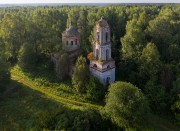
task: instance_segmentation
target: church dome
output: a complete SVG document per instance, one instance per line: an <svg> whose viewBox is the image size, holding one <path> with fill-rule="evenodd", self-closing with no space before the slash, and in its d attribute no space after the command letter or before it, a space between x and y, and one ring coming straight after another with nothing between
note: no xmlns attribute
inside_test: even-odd
<svg viewBox="0 0 180 131"><path fill-rule="evenodd" d="M106 20L104 20L104 17L100 17L102 18L97 22L96 26L103 27L108 27L109 26Z"/></svg>
<svg viewBox="0 0 180 131"><path fill-rule="evenodd" d="M63 32L62 35L67 37L78 36L80 35L78 31L77 31L75 27L72 26L72 24L71 22L69 28L65 29L67 30Z"/></svg>

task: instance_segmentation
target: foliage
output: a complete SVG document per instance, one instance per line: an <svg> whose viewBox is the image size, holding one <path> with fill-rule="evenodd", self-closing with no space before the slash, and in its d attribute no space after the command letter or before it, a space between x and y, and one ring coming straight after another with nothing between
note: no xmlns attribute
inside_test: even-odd
<svg viewBox="0 0 180 131"><path fill-rule="evenodd" d="M122 127L128 128L129 127L136 127L138 123L139 124L145 121L146 119L149 108L145 97L141 91L140 89L129 83L123 82L116 82L109 86L109 93L107 94L106 103L104 110L105 114L115 123L119 126Z"/></svg>
<svg viewBox="0 0 180 131"><path fill-rule="evenodd" d="M128 22L126 26L126 32L127 32L123 38L121 38L122 48L122 56L123 60L133 60L137 61L140 57L142 50L142 49L145 44L145 36L141 27L141 23L137 22L139 21L135 19L133 19L129 21Z"/></svg>
<svg viewBox="0 0 180 131"><path fill-rule="evenodd" d="M8 87L8 91L4 95L3 102L0 98L1 109L0 107L0 117L1 115L0 124L0 128L3 130L41 130L45 129L49 130L72 129L84 129L88 128L88 130L93 129L105 129L105 130L111 126L111 124L105 120L103 120L101 116L97 110L95 110L89 106L75 105L72 103L59 101L51 96L51 97L32 88L28 85L24 85L15 81L11 81Z"/></svg>
<svg viewBox="0 0 180 131"><path fill-rule="evenodd" d="M86 87L87 91L86 90L87 94L87 97L92 100L96 101L100 101L104 98L105 90L103 86L96 77L90 77L89 81Z"/></svg>
<svg viewBox="0 0 180 131"><path fill-rule="evenodd" d="M38 74L32 76L32 74L25 72L24 72L17 66L16 66L11 69L11 72L12 76L12 80L19 81L20 79L22 84L40 92L44 93L48 96L51 97L55 97L54 99L58 100L56 101L61 101L63 104L64 102L68 103L68 102L75 105L83 105L82 102L88 102L87 98L86 100L86 95L84 94L77 93L73 88L71 84L71 81L67 80L65 82L65 80L60 83L58 83L58 79L56 82L56 78L55 74L52 74L41 67L43 69L39 72L43 72L44 70L44 76L48 76L47 77L42 77L40 73L40 75ZM89 105L89 103L88 103L83 106ZM54 79L54 81L53 81L50 79ZM53 77L49 77L49 76L51 76ZM98 107L96 108L101 108L99 107Z"/></svg>
<svg viewBox="0 0 180 131"><path fill-rule="evenodd" d="M164 61L170 61L170 58L172 61L172 57L168 57L170 56L170 47L171 49L173 48L169 46L175 44L177 47L177 53L179 52L179 45L177 41L180 39L176 37L180 32L179 32L180 30L176 28L179 28L180 24L177 19L179 14L177 11L169 9L170 8L166 8L162 9L157 17L153 20L149 22L148 32L149 34L152 38L152 40L156 45L157 46L163 60ZM176 52L175 52L171 55L176 54ZM175 60L176 58L178 57L174 56Z"/></svg>
<svg viewBox="0 0 180 131"><path fill-rule="evenodd" d="M160 77L159 75L159 80L162 86L164 86L167 91L171 91L169 90L173 88L173 81L175 81L175 73L179 74L178 73L178 70L175 69L176 67L174 67L172 66L176 66L176 65L166 64L164 64L161 70ZM179 68L180 70L179 65L177 65L177 68Z"/></svg>
<svg viewBox="0 0 180 131"><path fill-rule="evenodd" d="M112 56L116 61L116 80L127 81L139 87L147 95L149 102L155 105L150 105L154 112L158 113L161 112L164 116L168 115L177 114L177 110L171 110L172 106L178 101L178 95L179 89L176 84L179 75L180 47L179 40L180 29L179 14L180 10L179 5L172 4L166 5L151 5L123 5L93 6L61 6L16 7L0 8L0 57L5 62L0 63L8 63L15 64L21 62L16 59L22 57L20 53L25 43L32 47L34 50L28 50L23 57L28 56L25 60L32 58L26 62L29 62L36 60L34 64L25 64L28 66L36 65L36 67L33 71L27 67L26 69L29 73L21 72L15 68L12 69L13 74L23 75L21 77L17 77L16 81L21 79L34 86L45 92L52 93L61 97L83 101L87 101L86 94L81 94L74 91L70 80L65 80L60 83L53 72L53 66L49 66L50 56L55 52L61 52L61 34L69 23L71 19L74 27L76 27L81 36L81 52L83 56L87 56L87 53L92 51L92 49L94 34L93 28L102 15L109 23L111 30ZM83 88L87 87L89 79L85 81L83 77L84 84ZM3 65L2 70L6 72L6 70Z"/></svg>
<svg viewBox="0 0 180 131"><path fill-rule="evenodd" d="M144 91L148 99L150 106L153 111L156 111L160 113L165 112L167 110L168 100L169 98L166 92L164 87L163 86L159 86L155 85L153 81L148 81L146 86L145 87Z"/></svg>
<svg viewBox="0 0 180 131"><path fill-rule="evenodd" d="M35 68L36 63L37 59L36 61L36 55L34 50L33 45L25 43L25 45L24 43L19 51L18 63L20 67L24 70L31 70Z"/></svg>
<svg viewBox="0 0 180 131"><path fill-rule="evenodd" d="M26 40L24 39L25 29L25 22L24 17L22 17L16 13L15 12L13 13L8 13L4 14L3 19L1 19L0 24L0 36L2 40L2 41L5 45L6 54L8 54L8 57L13 59L11 60L15 61L17 58L18 52L22 43Z"/></svg>
<svg viewBox="0 0 180 131"><path fill-rule="evenodd" d="M69 63L69 57L67 53L62 53L64 54L59 54L59 57L57 63L56 69L57 77L61 80L62 80L67 76L69 65L68 67Z"/></svg>
<svg viewBox="0 0 180 131"><path fill-rule="evenodd" d="M179 100L178 100L173 104L171 108L173 112L178 125L180 125L180 93L179 96Z"/></svg>
<svg viewBox="0 0 180 131"><path fill-rule="evenodd" d="M80 58L79 56L76 62L75 68L72 78L73 87L75 88L77 92L86 92L86 84L88 83L89 77L89 70L88 66L86 62L86 59L84 57L80 56Z"/></svg>
<svg viewBox="0 0 180 131"><path fill-rule="evenodd" d="M93 52L90 52L87 57L88 60L93 60L94 58Z"/></svg>
<svg viewBox="0 0 180 131"><path fill-rule="evenodd" d="M148 43L144 49L143 48L141 59L141 65L139 70L142 76L144 76L141 78L147 78L152 80L156 80L158 78L154 78L156 77L161 65L160 56L158 51L156 45L152 43Z"/></svg>
<svg viewBox="0 0 180 131"><path fill-rule="evenodd" d="M1 98L0 101L1 106L0 111L1 120L0 118L0 128L3 130L48 130L63 129L68 130L81 129L86 130L84 129L95 130L99 129L104 130L123 130L118 128L109 121L99 114L99 110L100 108L93 108L100 105L94 105L87 103L83 103L79 101L75 101L71 102L67 100L65 101L60 100L58 95L53 94L55 90L51 87L52 91L48 93L47 87L42 87L42 85L37 86L35 82L30 80L27 75L22 72L13 69L13 80L10 84L8 88L12 88L12 90L9 90L1 102ZM167 119L163 119L157 116L152 115L152 119L149 119L149 123L150 127L148 128L141 128L141 130L151 130L155 129L160 130L178 130L179 128L174 125ZM36 89L43 89L45 90L43 92ZM37 88L33 88L35 84ZM83 96L79 96L79 99ZM20 75L22 77L17 77ZM95 111L94 109L99 109ZM82 123L84 124L82 127ZM16 82L19 81L20 83ZM67 88L62 88L65 89Z"/></svg>
<svg viewBox="0 0 180 131"><path fill-rule="evenodd" d="M9 64L9 63L6 62L0 59L0 88L2 85L3 87L5 83L9 82L10 78ZM1 88L0 91L1 93Z"/></svg>
<svg viewBox="0 0 180 131"><path fill-rule="evenodd" d="M173 102L172 106L171 104L171 109L173 113L175 118L178 125L180 125L180 76L179 76L176 81L175 83L174 81L173 89L171 91L172 96L173 96L175 97L171 98Z"/></svg>
<svg viewBox="0 0 180 131"><path fill-rule="evenodd" d="M86 130L86 131L99 129L103 130L107 130L109 125L110 127L111 125L111 123L105 120L103 120L101 116L97 111L93 110L86 110L82 111L78 110L70 110L66 108L62 108L58 111L53 111L49 112L47 111L43 112L38 115L37 124L38 129L41 130L45 129L48 130Z"/></svg>

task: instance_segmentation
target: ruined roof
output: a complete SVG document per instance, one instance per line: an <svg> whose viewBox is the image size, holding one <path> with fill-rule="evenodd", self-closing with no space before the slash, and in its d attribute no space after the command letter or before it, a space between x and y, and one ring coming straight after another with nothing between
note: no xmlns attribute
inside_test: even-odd
<svg viewBox="0 0 180 131"><path fill-rule="evenodd" d="M106 20L104 20L104 17L100 17L102 18L95 24L100 27L105 27L109 26Z"/></svg>
<svg viewBox="0 0 180 131"><path fill-rule="evenodd" d="M63 32L62 35L65 36L69 36L67 37L72 36L79 36L80 35L78 31L77 31L75 27L72 26L72 22L70 22L69 28L65 29L67 30Z"/></svg>

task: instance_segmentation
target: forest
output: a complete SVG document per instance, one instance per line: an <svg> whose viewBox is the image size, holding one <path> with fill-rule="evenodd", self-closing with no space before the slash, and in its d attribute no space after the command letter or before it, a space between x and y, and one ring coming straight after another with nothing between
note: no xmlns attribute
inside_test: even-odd
<svg viewBox="0 0 180 131"><path fill-rule="evenodd" d="M123 130L138 130L157 130L161 131L180 130L180 5L176 4L126 5L88 6L50 6L28 7L1 7L0 10L0 129L7 130ZM116 66L116 82L104 87L97 78L90 76L88 64L93 50L93 34L95 23L103 16L109 24L111 29L112 57L114 58ZM76 69L71 79L64 71L68 62L68 58L62 49L62 32L69 26L70 20L80 34L81 39L80 43L81 47L80 54L76 62ZM59 52L60 58L58 62L61 65L59 73L55 73L51 57L53 52Z"/></svg>

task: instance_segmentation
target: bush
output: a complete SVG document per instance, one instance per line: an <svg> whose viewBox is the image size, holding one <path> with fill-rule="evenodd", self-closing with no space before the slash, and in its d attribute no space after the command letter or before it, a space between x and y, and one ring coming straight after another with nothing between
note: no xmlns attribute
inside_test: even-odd
<svg viewBox="0 0 180 131"><path fill-rule="evenodd" d="M115 128L110 121L106 120L104 120L98 112L94 110L86 110L82 111L78 110L73 110L63 107L58 111L45 111L38 114L36 125L37 123L37 129L40 130L44 130L42 129L49 130L80 130L84 131L95 130L99 129L102 130L107 130L113 128Z"/></svg>
<svg viewBox="0 0 180 131"><path fill-rule="evenodd" d="M92 100L99 101L97 100L102 100L103 99L105 94L105 90L103 86L96 77L91 77L89 81L89 82L86 87L87 91L87 97Z"/></svg>

